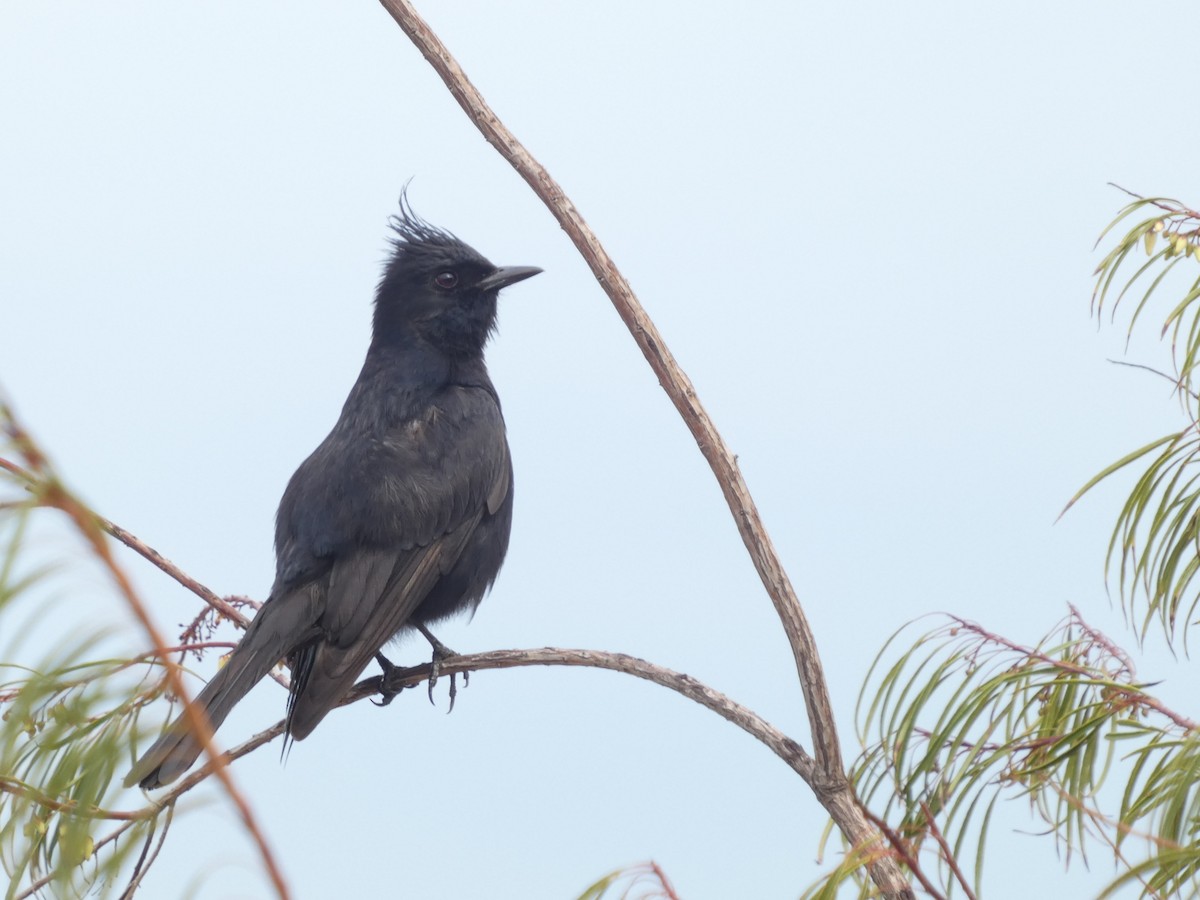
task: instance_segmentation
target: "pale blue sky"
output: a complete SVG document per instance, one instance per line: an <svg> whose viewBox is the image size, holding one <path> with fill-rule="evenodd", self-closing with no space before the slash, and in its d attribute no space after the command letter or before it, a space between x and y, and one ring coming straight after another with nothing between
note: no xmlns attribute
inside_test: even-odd
<svg viewBox="0 0 1200 900"><path fill-rule="evenodd" d="M1097 624L1121 634L1101 582L1103 551L1121 491L1108 488L1054 525L1064 501L1101 466L1174 426L1176 411L1161 383L1104 361L1122 352L1121 332L1088 319L1094 238L1126 199L1105 183L1197 200L1188 154L1198 136L1191 89L1169 59L1175 35L1195 35L1200 13L1110 3L667 3L431 2L418 5L498 113L559 180L631 281L738 457L819 638L849 755L854 698L877 647L909 618L949 609L1024 641L1037 639L1075 604ZM628 652L691 674L749 706L808 746L807 726L788 648L707 468L607 301L547 212L471 126L417 52L376 3L24 3L0 2L0 384L85 498L217 591L263 597L272 580L272 515L288 476L329 429L363 358L388 217L406 180L415 209L501 264L541 265L546 274L505 293L490 363L505 406L516 469L516 514L509 562L475 619L442 629L445 642L462 651L557 644ZM827 867L814 861L825 816L793 772L743 733L674 694L609 672L525 670L478 674L450 717L413 692L382 711L363 703L334 715L282 765L271 748L233 770L263 820L298 899L350 896L567 898L619 865L654 857L689 900L794 897ZM266 886L234 814L221 799L179 822L144 894L172 898L199 871L210 870L199 898L263 896ZM1016 803L992 858L992 896L1088 896L1108 867L1060 878L1061 864ZM194 599L129 556L131 569L166 629L194 615ZM229 746L282 715L283 692L267 683L229 721L219 736ZM1174 665L1153 641L1141 674L1169 678ZM101 601L76 598L82 621ZM1136 360L1163 364L1149 342Z"/></svg>

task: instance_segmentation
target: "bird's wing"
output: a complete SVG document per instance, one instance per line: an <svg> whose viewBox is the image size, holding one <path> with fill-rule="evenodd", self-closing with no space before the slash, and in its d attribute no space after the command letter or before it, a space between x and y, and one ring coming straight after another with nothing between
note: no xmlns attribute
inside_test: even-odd
<svg viewBox="0 0 1200 900"><path fill-rule="evenodd" d="M279 507L276 532L277 574L272 596L325 576L337 559L365 547L408 550L424 546L453 531L484 505L491 513L500 507L509 491L510 466L503 419L493 392L479 387L451 387L413 416L393 427L366 435L345 412L335 429L293 475Z"/></svg>
<svg viewBox="0 0 1200 900"><path fill-rule="evenodd" d="M369 481L348 487L346 496L373 498L359 513L357 536L330 554L324 610L319 621L322 638L298 652L288 729L296 740L305 737L339 700L378 651L408 622L443 576L453 568L484 516L493 514L503 505L510 489L511 470L502 417L490 393L462 388L446 401L433 406L417 420L389 432L370 458L356 462Z"/></svg>
<svg viewBox="0 0 1200 900"><path fill-rule="evenodd" d="M423 547L397 553L380 550L359 552L336 561L331 572L322 640L301 651L293 677L293 692L289 707L289 735L302 740L343 697L377 652L405 625L440 578L455 562L482 517L482 510L454 531Z"/></svg>

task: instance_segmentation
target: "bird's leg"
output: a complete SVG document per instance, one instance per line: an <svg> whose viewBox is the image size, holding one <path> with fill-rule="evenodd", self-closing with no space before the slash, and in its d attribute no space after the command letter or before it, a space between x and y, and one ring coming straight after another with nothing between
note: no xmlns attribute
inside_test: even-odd
<svg viewBox="0 0 1200 900"><path fill-rule="evenodd" d="M377 706L387 706L405 688L393 688L388 685L397 681L401 681L414 669L395 665L381 652L377 652L375 658L382 670L380 689L381 700L375 702Z"/></svg>
<svg viewBox="0 0 1200 900"><path fill-rule="evenodd" d="M434 703L433 691L439 677L441 660L459 655L438 640L422 623L415 626L429 642L432 648L431 673L428 685L429 702ZM456 673L451 673L450 678L449 703L448 713L452 711L457 693ZM469 673L464 672L464 687L469 686Z"/></svg>

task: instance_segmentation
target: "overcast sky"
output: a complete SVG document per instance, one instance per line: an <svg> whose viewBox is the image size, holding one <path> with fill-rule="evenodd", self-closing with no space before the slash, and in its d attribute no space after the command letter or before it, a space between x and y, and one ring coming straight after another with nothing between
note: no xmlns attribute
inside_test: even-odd
<svg viewBox="0 0 1200 900"><path fill-rule="evenodd" d="M501 117L554 174L628 276L738 458L819 639L849 756L857 690L879 646L910 618L949 609L1021 641L1037 640L1075 604L1096 624L1125 637L1103 587L1102 557L1123 484L1102 490L1055 524L1065 500L1102 466L1178 425L1165 385L1105 360L1123 353L1123 329L1088 319L1094 238L1127 199L1105 183L1199 202L1190 154L1198 136L1192 87L1169 60L1177 35L1195 35L1200 11L1103 2L880 3L429 2L418 5ZM273 577L272 515L288 476L332 426L366 349L372 293L401 186L420 215L455 232L497 264L541 265L546 274L506 291L489 362L504 404L517 474L514 532L506 568L473 621L443 626L441 638L461 652L550 645L624 651L696 676L810 745L791 654L709 471L610 305L546 210L485 142L383 9L373 2L1 3L0 8L0 385L86 500L220 593L264 597ZM281 764L273 747L238 763L233 773L262 819L296 896L571 898L609 869L654 857L688 900L794 897L832 864L815 860L825 816L798 777L749 736L673 693L611 672L528 669L477 674L449 717L412 691L383 711L364 703L332 715ZM202 873L199 899L264 896L267 882L228 802L217 799L179 821L144 894L171 898ZM1102 853L1070 876L1017 800L990 857L991 896L1088 896L1110 871ZM124 557L165 630L194 617L197 601L131 555ZM268 682L237 710L219 736L229 746L281 717L284 693ZM98 579L64 608L125 621ZM1172 678L1171 659L1153 639L1139 661L1145 679ZM1162 366L1165 351L1148 341L1131 359ZM414 663L427 653L416 640L395 655Z"/></svg>

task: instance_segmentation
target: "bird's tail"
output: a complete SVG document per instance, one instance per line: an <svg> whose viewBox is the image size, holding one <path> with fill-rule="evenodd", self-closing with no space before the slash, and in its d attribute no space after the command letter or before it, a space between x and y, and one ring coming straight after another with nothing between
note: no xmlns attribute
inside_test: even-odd
<svg viewBox="0 0 1200 900"><path fill-rule="evenodd" d="M195 699L193 704L206 714L212 731L219 727L236 704L278 663L298 645L311 638L305 625L296 621L299 604L288 603L289 597L279 597L264 605L227 661ZM144 789L152 789L171 783L195 763L204 745L191 726L185 713L179 716L157 741L144 753L125 778L126 787L138 784Z"/></svg>

